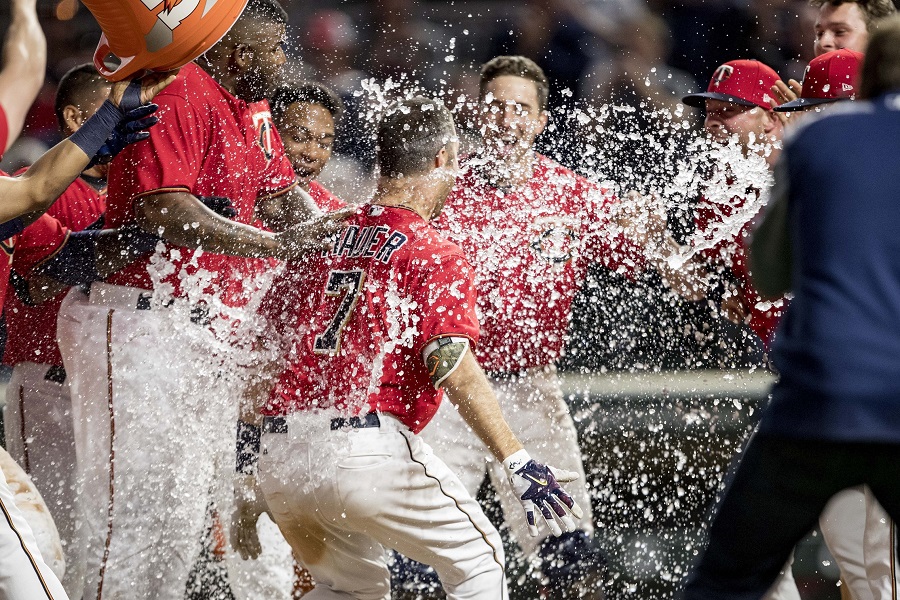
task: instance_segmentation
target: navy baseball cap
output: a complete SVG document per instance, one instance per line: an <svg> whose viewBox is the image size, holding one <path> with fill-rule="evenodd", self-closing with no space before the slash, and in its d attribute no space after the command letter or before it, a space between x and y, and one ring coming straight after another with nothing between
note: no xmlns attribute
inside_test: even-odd
<svg viewBox="0 0 900 600"><path fill-rule="evenodd" d="M803 81L801 97L778 106L775 110L781 112L797 111L808 107L852 98L858 93L859 73L864 57L862 53L848 49L839 49L818 56L809 63Z"/></svg>
<svg viewBox="0 0 900 600"><path fill-rule="evenodd" d="M681 99L686 105L703 108L707 99L720 100L746 106L758 106L771 111L771 88L780 78L774 70L760 61L741 59L727 62L717 68L711 79L706 92L690 94Z"/></svg>

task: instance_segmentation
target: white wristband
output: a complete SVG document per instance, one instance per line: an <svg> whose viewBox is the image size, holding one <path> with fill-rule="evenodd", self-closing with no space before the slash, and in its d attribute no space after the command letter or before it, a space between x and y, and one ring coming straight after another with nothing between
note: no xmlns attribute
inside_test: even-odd
<svg viewBox="0 0 900 600"><path fill-rule="evenodd" d="M504 467L513 475L518 470L532 459L529 454L524 448L507 457L503 462Z"/></svg>

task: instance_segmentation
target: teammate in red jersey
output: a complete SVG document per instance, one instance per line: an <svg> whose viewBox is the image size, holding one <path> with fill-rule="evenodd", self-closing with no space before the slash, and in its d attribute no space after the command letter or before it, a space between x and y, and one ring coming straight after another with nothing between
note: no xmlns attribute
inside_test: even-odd
<svg viewBox="0 0 900 600"><path fill-rule="evenodd" d="M299 185L309 193L319 208L327 212L342 208L345 204L317 181L332 155L337 126L344 111L343 102L337 94L325 86L315 82L307 82L296 85L280 87L271 98L272 110L276 125L284 140L285 152L290 159ZM283 215L283 210L276 213Z"/></svg>
<svg viewBox="0 0 900 600"><path fill-rule="evenodd" d="M489 385L469 348L478 342L479 328L475 312L474 273L459 247L443 238L428 223L439 214L456 176L456 132L449 112L435 100L415 97L390 108L377 129L381 178L373 203L358 209L322 260L290 263L268 294L262 310L273 325L285 364L271 395L264 401L259 483L271 513L302 563L312 573L321 596L380 598L390 595L384 545L435 566L451 598L505 599L507 595L500 538L461 483L416 434L430 422L445 391L512 479L532 527L536 528L535 505L553 531L571 530L581 510L559 486L550 470L530 459L504 421ZM237 516L235 543L246 553L253 553L256 513L246 504ZM249 467L258 446L239 456L239 468Z"/></svg>
<svg viewBox="0 0 900 600"><path fill-rule="evenodd" d="M343 111L343 102L332 90L314 81L278 87L270 101L274 122L283 139L285 152L292 164L299 186L308 192L319 209L328 212L343 208L346 204L317 181L331 157L337 126ZM300 596L311 589L311 576L294 563L291 549L275 525L269 519L262 519L259 525L261 552L257 560L241 561L234 552L226 555L230 586L237 600L252 600L262 597L287 600L294 596ZM297 212L284 196L268 197L257 205L257 212L267 226L276 231L283 230L302 221L303 214ZM267 262L256 266L263 268L258 272L247 275L249 280L262 280L273 265Z"/></svg>
<svg viewBox="0 0 900 600"><path fill-rule="evenodd" d="M73 289L61 307L58 333L61 350L73 392L73 403L85 426L75 433L79 472L84 478L87 528L95 533L89 538L86 597L180 598L197 553L219 448L234 420L233 390L241 385L230 337L224 344L218 334L231 331L236 319L219 319L220 312L234 317L246 299L232 287L243 275L242 257L292 257L320 247L337 225L325 220L273 234L252 226L258 199L281 194L300 204L304 201L264 99L270 95L285 59L282 47L287 15L276 0L250 0L238 21L224 38L194 63L184 66L168 92L157 98L160 122L148 141L130 147L110 164L107 225L136 223L165 241L156 254L91 287L89 296ZM236 215L229 220L204 207L197 196L227 197Z"/></svg>
<svg viewBox="0 0 900 600"><path fill-rule="evenodd" d="M461 247L474 266L482 340L476 352L514 429L549 462L583 476L571 491L581 506L590 507L575 427L563 398L554 363L561 356L566 342L571 306L590 262L599 262L619 272L630 273L640 268L640 252L622 238L613 213L615 201L609 192L534 151L534 141L546 125L548 82L540 67L525 57L497 57L483 66L480 86L482 147L463 161L463 173L434 226ZM531 535L502 472L491 465L489 471L512 531L529 560L542 557L544 572L558 595L571 588L598 590L583 578L600 576L603 561L592 543L593 522L590 509L578 523L579 530L559 540ZM457 414L445 406L424 436L472 494L476 494L486 472L485 452ZM554 568L561 558L565 567Z"/></svg>

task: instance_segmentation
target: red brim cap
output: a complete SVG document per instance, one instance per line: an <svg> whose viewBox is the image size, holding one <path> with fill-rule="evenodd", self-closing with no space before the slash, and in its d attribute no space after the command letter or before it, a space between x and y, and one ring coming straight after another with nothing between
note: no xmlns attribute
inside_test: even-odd
<svg viewBox="0 0 900 600"><path fill-rule="evenodd" d="M745 106L758 106L767 110L771 110L771 88L780 79L775 71L760 61L752 60L734 60L719 66L714 72L706 92L690 94L683 98L683 103L697 107L703 107L706 100L718 100L734 103Z"/></svg>

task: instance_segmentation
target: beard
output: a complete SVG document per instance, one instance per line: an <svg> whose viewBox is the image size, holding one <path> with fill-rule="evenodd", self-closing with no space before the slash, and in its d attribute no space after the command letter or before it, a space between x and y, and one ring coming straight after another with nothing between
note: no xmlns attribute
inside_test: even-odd
<svg viewBox="0 0 900 600"><path fill-rule="evenodd" d="M278 85L278 77L267 74L258 69L252 69L245 74L236 82L235 89L235 95L248 103L257 102L270 97Z"/></svg>

